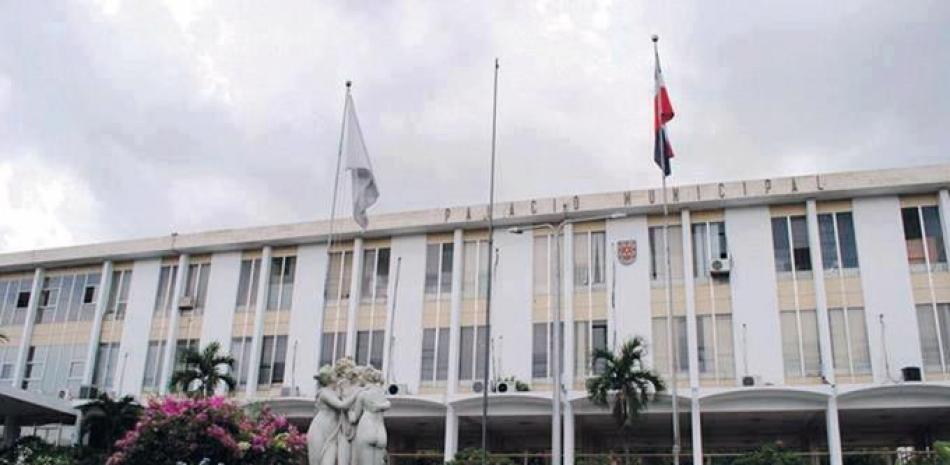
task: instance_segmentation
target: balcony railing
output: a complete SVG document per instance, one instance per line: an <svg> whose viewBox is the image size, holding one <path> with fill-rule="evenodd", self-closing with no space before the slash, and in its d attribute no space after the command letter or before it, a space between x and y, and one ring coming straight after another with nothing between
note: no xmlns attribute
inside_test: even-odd
<svg viewBox="0 0 950 465"><path fill-rule="evenodd" d="M939 458L931 451L848 451L843 453L843 465L940 465ZM669 465L673 463L673 454L651 453L643 453L627 454L623 453L595 454L577 453L575 457L574 465ZM506 462L511 465L551 465L550 453L489 453L489 462L496 464ZM443 454L435 452L389 454L388 465L439 465L443 463ZM745 454L741 453L706 453L704 457L703 465L730 465ZM804 465L829 465L830 461L827 452L794 452L793 454L801 458ZM680 454L680 465L693 465L691 453ZM480 460L475 460L470 463L462 463L459 465L480 465Z"/></svg>

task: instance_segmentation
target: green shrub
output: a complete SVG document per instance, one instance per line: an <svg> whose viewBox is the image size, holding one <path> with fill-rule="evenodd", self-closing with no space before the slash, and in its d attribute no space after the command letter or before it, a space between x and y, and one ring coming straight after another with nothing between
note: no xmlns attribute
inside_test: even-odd
<svg viewBox="0 0 950 465"><path fill-rule="evenodd" d="M731 465L804 465L804 460L800 457L789 451L784 450L774 445L762 445L758 450L741 456L733 461Z"/></svg>

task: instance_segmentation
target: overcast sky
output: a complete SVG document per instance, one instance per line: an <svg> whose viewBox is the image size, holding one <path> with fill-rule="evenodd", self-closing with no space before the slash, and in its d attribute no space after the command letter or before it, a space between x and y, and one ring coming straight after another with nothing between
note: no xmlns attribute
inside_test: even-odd
<svg viewBox="0 0 950 465"><path fill-rule="evenodd" d="M665 77L677 115L669 127L675 151L674 183L683 183L950 162L950 1L743 1L721 2L543 1L239 2L114 0L76 1L0 1L0 252L233 227L304 221L328 217L345 79L353 79L356 106L382 195L372 213L486 202L487 193L493 57L500 57L498 164L498 198L511 199L658 186L658 172L651 161L652 33L659 33Z"/></svg>

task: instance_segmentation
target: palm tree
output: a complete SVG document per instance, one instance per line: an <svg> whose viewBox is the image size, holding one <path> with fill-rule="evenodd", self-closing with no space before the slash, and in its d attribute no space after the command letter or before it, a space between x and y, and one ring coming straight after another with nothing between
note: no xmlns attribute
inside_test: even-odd
<svg viewBox="0 0 950 465"><path fill-rule="evenodd" d="M624 427L631 427L635 419L646 406L652 394L665 390L665 384L657 373L646 369L642 360L645 350L643 340L638 336L622 344L619 355L604 349L597 349L592 353L594 364L603 359L604 370L602 374L588 379L586 383L589 400L596 405L607 406L611 395L614 395L612 412L618 424Z"/></svg>
<svg viewBox="0 0 950 465"><path fill-rule="evenodd" d="M195 347L188 347L183 350L179 357L182 368L174 372L171 378L170 384L173 391L179 391L198 397L205 397L214 395L216 388L223 385L228 393L236 387L236 381L229 373L235 362L232 356L225 354L219 354L220 346L219 342L212 342L199 352Z"/></svg>
<svg viewBox="0 0 950 465"><path fill-rule="evenodd" d="M106 393L102 393L94 400L79 407L82 415L82 421L81 426L83 435L89 433L89 446L95 449L110 452L115 442L122 437L125 433L133 428L141 415L142 408L132 396L125 396L118 400L114 400Z"/></svg>

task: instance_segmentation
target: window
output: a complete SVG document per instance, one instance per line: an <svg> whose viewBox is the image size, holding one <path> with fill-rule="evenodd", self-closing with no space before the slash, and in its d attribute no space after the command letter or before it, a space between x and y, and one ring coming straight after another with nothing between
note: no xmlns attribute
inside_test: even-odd
<svg viewBox="0 0 950 465"><path fill-rule="evenodd" d="M487 341L487 331L485 326L462 326L460 330L459 374L459 380L465 380L482 379L485 366L485 352Z"/></svg>
<svg viewBox="0 0 950 465"><path fill-rule="evenodd" d="M85 361L85 344L52 344L31 346L28 352L26 367L22 388L31 391L53 396L72 396L78 393Z"/></svg>
<svg viewBox="0 0 950 465"><path fill-rule="evenodd" d="M870 374L871 367L864 308L850 308L829 308L828 313L831 337L831 346L836 374L843 375Z"/></svg>
<svg viewBox="0 0 950 465"><path fill-rule="evenodd" d="M464 242L464 246L463 253L464 257L462 286L463 296L466 299L485 298L487 294L488 272L491 260L489 254L488 244L486 240L472 240Z"/></svg>
<svg viewBox="0 0 950 465"><path fill-rule="evenodd" d="M390 261L390 248L380 248L378 249L368 249L364 250L364 254L361 289L361 301L366 302L385 301L387 297Z"/></svg>
<svg viewBox="0 0 950 465"><path fill-rule="evenodd" d="M253 312L256 305L257 293L259 282L261 259L244 259L241 263L241 267L238 290L236 300L236 312Z"/></svg>
<svg viewBox="0 0 950 465"><path fill-rule="evenodd" d="M532 378L551 378L553 371L553 332L554 324L551 322L535 322L533 326L532 357ZM560 339L563 348L564 335L562 322L561 326ZM561 351L560 357L561 365L560 370L563 374L563 351Z"/></svg>
<svg viewBox="0 0 950 465"><path fill-rule="evenodd" d="M290 309L293 291L295 270L295 256L272 257L268 289L268 300L266 310L271 311L286 310Z"/></svg>
<svg viewBox="0 0 950 465"><path fill-rule="evenodd" d="M710 266L713 259L728 259L728 250L724 222L702 222L692 224L691 228L692 232L693 261L694 277L699 278L710 278Z"/></svg>
<svg viewBox="0 0 950 465"><path fill-rule="evenodd" d="M0 385L9 386L11 385L18 348L16 345L7 345L5 346L0 346Z"/></svg>
<svg viewBox="0 0 950 465"><path fill-rule="evenodd" d="M664 245L664 227L649 227L649 237L651 256L651 280L663 282L666 278L666 248ZM683 277L683 269L682 230L681 226L668 226L671 275L671 280L681 280Z"/></svg>
<svg viewBox="0 0 950 465"><path fill-rule="evenodd" d="M62 321L62 318L58 318L57 309L59 303L61 277L48 277L44 279L43 288L40 293L40 297L37 306L35 318L35 323L51 323L57 321Z"/></svg>
<svg viewBox="0 0 950 465"><path fill-rule="evenodd" d="M90 304L94 303L95 299L96 291L96 285L88 285L84 288L82 302L84 304Z"/></svg>
<svg viewBox="0 0 950 465"><path fill-rule="evenodd" d="M852 269L858 267L858 263L852 214L848 212L839 212L835 213L818 214L819 235L824 270L843 269Z"/></svg>
<svg viewBox="0 0 950 465"><path fill-rule="evenodd" d="M917 304L918 327L925 370L929 372L947 372L950 361L950 303L944 303L932 304Z"/></svg>
<svg viewBox="0 0 950 465"><path fill-rule="evenodd" d="M792 377L821 376L821 368L816 310L782 310L780 314L784 366L786 375Z"/></svg>
<svg viewBox="0 0 950 465"><path fill-rule="evenodd" d="M30 291L20 291L17 298L16 308L21 309L26 309L29 305L30 295Z"/></svg>
<svg viewBox="0 0 950 465"><path fill-rule="evenodd" d="M421 378L423 382L429 382L446 380L448 371L449 327L440 327L438 328L424 328L423 333L421 359Z"/></svg>
<svg viewBox="0 0 950 465"><path fill-rule="evenodd" d="M177 273L177 265L166 265L161 267L158 286L156 293L155 308L154 306L153 317L162 318L168 318L172 309L175 307L174 298L174 290Z"/></svg>
<svg viewBox="0 0 950 465"><path fill-rule="evenodd" d="M718 380L728 380L734 378L734 352L732 322L731 314L713 314L711 315L697 315L697 336L698 370L701 377Z"/></svg>
<svg viewBox="0 0 950 465"><path fill-rule="evenodd" d="M236 337L232 338L231 343L230 353L235 360L231 372L239 386L246 386L248 377L248 367L251 355L252 345L252 338L249 336L245 337Z"/></svg>
<svg viewBox="0 0 950 465"><path fill-rule="evenodd" d="M93 384L101 389L107 390L113 388L113 380L116 370L119 351L119 343L100 343L96 355L93 379Z"/></svg>
<svg viewBox="0 0 950 465"><path fill-rule="evenodd" d="M287 344L287 335L279 336L263 336L262 343L261 357L259 365L258 380L258 388L268 388L272 385L282 383L284 378Z"/></svg>
<svg viewBox="0 0 950 465"><path fill-rule="evenodd" d="M153 391L158 389L161 377L161 369L164 359L165 345L165 341L149 341L147 350L143 383L143 391Z"/></svg>
<svg viewBox="0 0 950 465"><path fill-rule="evenodd" d="M340 301L349 299L350 291L351 287L350 283L352 274L352 253L345 251L331 253L326 288L326 301Z"/></svg>
<svg viewBox="0 0 950 465"><path fill-rule="evenodd" d="M447 299L451 296L454 243L448 242L446 243L436 243L427 245L425 285L425 294L427 299Z"/></svg>
<svg viewBox="0 0 950 465"><path fill-rule="evenodd" d="M805 216L772 217L772 224L773 246L776 270L777 272L808 271L812 269L806 221Z"/></svg>
<svg viewBox="0 0 950 465"><path fill-rule="evenodd" d="M575 367L575 377L585 377L603 373L605 369L605 361L601 359L594 365L593 356L594 350L605 350L607 347L607 322L604 320L597 320L593 321L575 321L575 345L574 349Z"/></svg>
<svg viewBox="0 0 950 465"><path fill-rule="evenodd" d="M182 362L181 358L185 349L190 348L198 350L199 346L199 339L177 339L174 357L174 366L173 370L177 371L185 368L185 364Z"/></svg>
<svg viewBox="0 0 950 465"><path fill-rule="evenodd" d="M127 306L132 270L115 270L113 274L108 304L105 313L105 319L123 320Z"/></svg>
<svg viewBox="0 0 950 465"><path fill-rule="evenodd" d="M205 304L208 283L210 271L210 263L194 263L189 265L184 291L183 295L194 299L194 309L188 310L194 314L201 314Z"/></svg>
<svg viewBox="0 0 950 465"><path fill-rule="evenodd" d="M913 270L921 270L929 267L933 269L938 264L946 265L947 261L943 235L940 223L939 211L937 206L918 206L905 208L901 210L908 260Z"/></svg>
<svg viewBox="0 0 950 465"><path fill-rule="evenodd" d="M29 291L33 281L28 279L26 280L18 280L0 281L0 312L0 326L9 326L22 323L24 320L29 299ZM21 300L25 300L28 303L22 307L19 306ZM26 290L25 298L20 295Z"/></svg>
<svg viewBox="0 0 950 465"><path fill-rule="evenodd" d="M602 287L605 283L606 269L606 249L604 232L580 232L574 234L573 254L574 262L574 288Z"/></svg>
<svg viewBox="0 0 950 465"><path fill-rule="evenodd" d="M370 365L377 369L382 369L384 346L384 340L385 332L381 330L374 330L372 331L365 330L357 332L356 349L356 356L355 360L358 365Z"/></svg>
<svg viewBox="0 0 950 465"><path fill-rule="evenodd" d="M669 361L669 343L667 323L667 317L652 317L652 334L653 340L652 349L654 369L661 373L672 373ZM673 316L673 336L676 343L675 364L679 373L684 373L688 371L688 354L686 320L685 316Z"/></svg>
<svg viewBox="0 0 950 465"><path fill-rule="evenodd" d="M322 342L320 366L334 365L336 361L344 356L347 336L346 332L324 332L322 336Z"/></svg>

